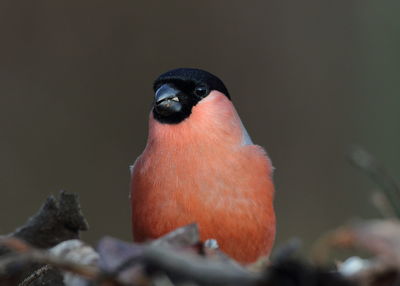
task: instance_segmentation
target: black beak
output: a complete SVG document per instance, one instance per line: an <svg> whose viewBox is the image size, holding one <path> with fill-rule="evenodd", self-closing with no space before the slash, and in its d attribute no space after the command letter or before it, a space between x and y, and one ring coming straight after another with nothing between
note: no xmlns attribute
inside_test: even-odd
<svg viewBox="0 0 400 286"><path fill-rule="evenodd" d="M154 108L157 113L163 116L168 116L174 113L181 111L182 105L180 101L178 96L181 91L175 88L169 84L165 84L156 90L155 97Z"/></svg>

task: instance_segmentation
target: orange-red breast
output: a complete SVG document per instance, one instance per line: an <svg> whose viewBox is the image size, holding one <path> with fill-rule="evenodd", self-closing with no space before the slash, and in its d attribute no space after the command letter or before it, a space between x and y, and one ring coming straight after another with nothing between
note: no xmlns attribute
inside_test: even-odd
<svg viewBox="0 0 400 286"><path fill-rule="evenodd" d="M273 244L275 233L275 216L273 206L274 189L271 163L264 150L259 146L253 144L242 123L231 101L227 89L219 78L203 70L184 68L170 71L159 76L154 83L154 101L149 120L149 131L147 144L144 151L137 159L132 170L132 191L131 195L132 213L132 223L134 240L139 242L156 238L182 226L195 222L199 225L202 240L216 239L224 252L242 263L254 262L258 257L269 254Z"/></svg>

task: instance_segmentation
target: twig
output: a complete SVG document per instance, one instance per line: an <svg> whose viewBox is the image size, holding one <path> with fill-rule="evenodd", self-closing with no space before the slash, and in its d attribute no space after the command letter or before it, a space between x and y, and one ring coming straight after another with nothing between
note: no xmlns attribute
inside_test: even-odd
<svg viewBox="0 0 400 286"><path fill-rule="evenodd" d="M95 267L83 264L73 262L50 255L44 251L37 250L29 252L18 254L10 254L2 256L0 260L0 272L4 272L5 269L11 264L16 263L27 262L31 262L43 264L48 264L64 271L68 271L86 278L93 280L97 279L99 276L99 270Z"/></svg>
<svg viewBox="0 0 400 286"><path fill-rule="evenodd" d="M35 280L46 273L51 269L51 266L47 264L43 266L36 270L30 275L21 282L18 286L27 286L29 285Z"/></svg>
<svg viewBox="0 0 400 286"><path fill-rule="evenodd" d="M381 214L384 218L394 219L397 217L395 212L394 211L393 207L389 201L388 198L382 191L379 190L372 194L372 195L371 199L373 204L376 208Z"/></svg>
<svg viewBox="0 0 400 286"><path fill-rule="evenodd" d="M254 285L260 278L260 276L229 264L205 259L177 251L171 248L165 248L149 245L151 246L145 246L142 254L126 261L123 265L116 270L113 277L115 277L123 271L138 263L144 264L151 269L163 272L172 277L198 282L202 284L213 285ZM51 265L53 267L79 275L93 281L100 279L105 275L97 267L73 262L62 257L55 256L44 250L37 249L33 248L14 238L11 238L0 241L4 245L15 250L22 250L22 252L5 255L0 258L0 272L5 271L8 265L18 262L32 262Z"/></svg>
<svg viewBox="0 0 400 286"><path fill-rule="evenodd" d="M389 175L385 168L378 162L375 159L370 153L361 148L355 148L349 155L350 162L369 176L376 184L380 186L387 197L397 217L400 218L400 187L393 177Z"/></svg>
<svg viewBox="0 0 400 286"><path fill-rule="evenodd" d="M203 258L182 253L177 253L172 249L150 246L143 251L142 255L131 260L127 260L116 272L120 272L139 262L143 263L150 269L157 271L165 272L169 276L185 280L198 282L202 285L256 285L256 283L260 281L261 277L257 274L248 272L244 268L241 270L229 264L208 260Z"/></svg>
<svg viewBox="0 0 400 286"><path fill-rule="evenodd" d="M73 273L84 277L93 280L98 278L100 273L99 269L95 267L89 265L77 263L66 259L55 256L51 254L47 251L38 249L31 247L27 244L22 241L15 238L4 238L0 240L0 244L5 246L15 251L17 251L1 256L0 259L0 273L5 272L7 268L10 264L24 262L31 262L43 264L48 264L64 271L72 272Z"/></svg>

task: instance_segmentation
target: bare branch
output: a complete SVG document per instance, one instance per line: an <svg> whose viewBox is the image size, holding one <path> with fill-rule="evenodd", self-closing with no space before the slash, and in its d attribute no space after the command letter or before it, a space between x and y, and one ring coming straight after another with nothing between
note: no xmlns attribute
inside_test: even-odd
<svg viewBox="0 0 400 286"><path fill-rule="evenodd" d="M51 269L51 266L46 264L35 271L29 276L22 281L18 286L28 286L35 280L46 273Z"/></svg>

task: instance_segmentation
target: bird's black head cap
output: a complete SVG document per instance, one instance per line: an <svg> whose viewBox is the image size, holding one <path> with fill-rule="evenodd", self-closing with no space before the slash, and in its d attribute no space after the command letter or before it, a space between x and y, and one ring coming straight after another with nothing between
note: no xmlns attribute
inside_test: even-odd
<svg viewBox="0 0 400 286"><path fill-rule="evenodd" d="M154 82L153 87L155 94L155 100L153 110L154 118L161 123L172 124L176 124L181 122L190 116L192 109L198 102L209 94L213 90L219 91L230 99L229 93L222 81L214 75L204 70L189 68L179 68L167 72L159 76Z"/></svg>

